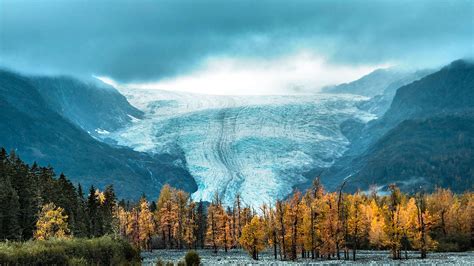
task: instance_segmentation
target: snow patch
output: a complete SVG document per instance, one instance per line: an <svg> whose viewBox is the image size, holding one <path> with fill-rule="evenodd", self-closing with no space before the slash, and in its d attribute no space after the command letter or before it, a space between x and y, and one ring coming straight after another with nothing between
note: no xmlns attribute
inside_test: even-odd
<svg viewBox="0 0 474 266"><path fill-rule="evenodd" d="M110 132L104 129L98 128L94 130L96 131L95 132L102 135L106 135L110 134Z"/></svg>
<svg viewBox="0 0 474 266"><path fill-rule="evenodd" d="M135 123L140 121L140 119L133 116L129 114L126 115L131 119L132 124L133 123Z"/></svg>

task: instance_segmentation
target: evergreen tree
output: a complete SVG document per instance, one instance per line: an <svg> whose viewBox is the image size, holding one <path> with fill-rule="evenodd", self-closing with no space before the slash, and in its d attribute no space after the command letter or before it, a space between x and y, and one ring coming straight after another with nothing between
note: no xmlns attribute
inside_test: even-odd
<svg viewBox="0 0 474 266"><path fill-rule="evenodd" d="M117 202L116 196L112 185L108 185L105 189L103 195L104 195L104 199L101 205L100 206L100 210L102 221L103 226L102 233L105 234L109 234L113 233L113 229L112 226L114 223L114 213Z"/></svg>
<svg viewBox="0 0 474 266"><path fill-rule="evenodd" d="M96 237L102 235L102 229L101 214L99 210L100 204L99 199L94 186L91 186L89 190L89 194L87 200L87 212L89 220L88 227L88 232L90 237Z"/></svg>
<svg viewBox="0 0 474 266"><path fill-rule="evenodd" d="M16 192L11 185L8 177L2 177L0 180L0 191L3 191L0 194L0 239L6 239L19 240L21 237L22 229L19 222L20 216L20 205L18 196Z"/></svg>

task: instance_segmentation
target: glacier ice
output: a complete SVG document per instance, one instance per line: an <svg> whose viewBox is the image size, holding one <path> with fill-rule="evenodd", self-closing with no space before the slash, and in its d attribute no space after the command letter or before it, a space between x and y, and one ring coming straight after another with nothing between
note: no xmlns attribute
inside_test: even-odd
<svg viewBox="0 0 474 266"><path fill-rule="evenodd" d="M367 98L351 95L325 95L253 96L218 96L143 89L118 88L132 104L146 113L145 118L134 121L131 126L109 134L120 145L128 146L138 151L155 153L170 152L183 152L190 172L196 181L199 189L191 196L196 200L210 201L215 192L219 193L225 204L232 204L236 193L240 193L244 202L255 206L281 198L291 193L293 187L305 181L304 173L316 167L328 167L347 149L348 141L341 133L339 127L340 123L349 118L356 118L365 122L375 118L371 114L358 109L356 103Z"/></svg>

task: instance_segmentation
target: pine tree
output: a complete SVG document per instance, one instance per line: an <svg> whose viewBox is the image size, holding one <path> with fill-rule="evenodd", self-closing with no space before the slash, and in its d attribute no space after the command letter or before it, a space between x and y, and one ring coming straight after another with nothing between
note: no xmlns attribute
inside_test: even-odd
<svg viewBox="0 0 474 266"><path fill-rule="evenodd" d="M114 214L117 203L117 201L115 193L112 185L108 185L105 189L103 193L103 201L101 205L100 206L100 212L102 219L103 228L102 230L103 234L110 234L114 232L112 227L115 223L113 214Z"/></svg>
<svg viewBox="0 0 474 266"><path fill-rule="evenodd" d="M89 220L88 216L87 215L84 196L83 192L82 187L79 183L78 185L76 202L77 200L76 220L75 227L73 230L73 234L77 237L87 237L88 235L88 231L87 224Z"/></svg>
<svg viewBox="0 0 474 266"><path fill-rule="evenodd" d="M99 200L97 191L94 186L90 186L89 193L87 201L87 214L89 218L88 228L89 234L90 237L94 237L101 236L102 234L102 219L101 214L99 209L100 205L100 201Z"/></svg>
<svg viewBox="0 0 474 266"><path fill-rule="evenodd" d="M0 182L0 191L3 191L0 194L0 238L3 239L19 240L21 237L21 229L19 221L20 215L20 207L19 198L16 192L11 185L8 178L1 177Z"/></svg>

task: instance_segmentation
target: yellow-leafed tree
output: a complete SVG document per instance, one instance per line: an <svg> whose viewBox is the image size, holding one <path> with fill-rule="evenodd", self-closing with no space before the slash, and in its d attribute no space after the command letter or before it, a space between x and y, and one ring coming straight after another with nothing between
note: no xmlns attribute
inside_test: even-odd
<svg viewBox="0 0 474 266"><path fill-rule="evenodd" d="M258 260L258 256L259 252L263 251L266 247L264 239L265 239L265 233L262 222L258 216L254 216L251 221L244 226L242 230L242 234L239 241L242 247L249 252L253 259Z"/></svg>
<svg viewBox="0 0 474 266"><path fill-rule="evenodd" d="M358 191L353 195L347 195L348 207L348 215L347 222L348 234L351 240L353 255L353 260L356 260L356 252L359 246L362 239L367 236L368 232L368 225L365 220L363 215L364 213L363 201L361 196Z"/></svg>
<svg viewBox="0 0 474 266"><path fill-rule="evenodd" d="M140 209L138 217L139 239L140 244L140 248L148 250L151 248L150 243L152 234L154 233L155 227L153 216L150 210L149 209L149 205L145 198L140 199Z"/></svg>
<svg viewBox="0 0 474 266"><path fill-rule="evenodd" d="M419 249L421 254L421 258L425 260L427 251L435 248L437 244L430 236L430 232L436 218L427 210L427 203L426 196L422 193L418 193L415 198L417 210L417 231L415 235L413 243L415 248Z"/></svg>
<svg viewBox="0 0 474 266"><path fill-rule="evenodd" d="M39 215L38 221L36 223L36 230L34 233L34 238L38 240L46 240L50 238L68 238L70 233L68 226L67 220L68 216L63 213L64 209L60 207L56 207L54 203L49 203L44 205Z"/></svg>
<svg viewBox="0 0 474 266"><path fill-rule="evenodd" d="M381 249L386 244L388 237L385 231L386 224L383 215L383 210L379 207L374 199L372 199L369 204L365 209L365 217L366 221L369 225L369 240L372 245L378 249Z"/></svg>

